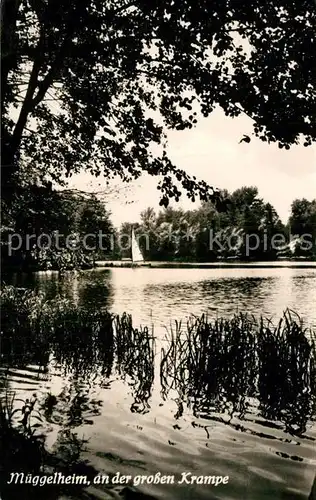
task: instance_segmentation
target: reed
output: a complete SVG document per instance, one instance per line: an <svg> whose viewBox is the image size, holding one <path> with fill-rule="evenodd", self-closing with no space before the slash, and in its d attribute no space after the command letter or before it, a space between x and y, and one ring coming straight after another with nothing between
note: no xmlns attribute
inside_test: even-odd
<svg viewBox="0 0 316 500"><path fill-rule="evenodd" d="M131 316L126 314L120 316L101 310L80 308L69 300L58 296L51 300L45 300L44 295L27 290L6 286L1 292L1 321L0 354L2 365L14 366L23 365L32 361L36 358L36 362L44 365L48 363L49 352L53 352L53 356L59 364L66 364L71 367L77 367L79 371L84 370L90 365L97 364L106 352L110 355L111 351L115 350L119 361L122 362L127 350L136 352L153 349L154 340L147 328L137 329L133 327ZM127 365L127 360L123 362Z"/></svg>
<svg viewBox="0 0 316 500"><path fill-rule="evenodd" d="M246 397L259 399L261 413L268 419L272 411L275 419L290 410L299 413L303 410L308 416L315 411L316 377L316 358L315 333L305 327L297 314L288 310L275 326L270 320L258 319L246 314L239 314L230 319L217 319L209 321L205 315L199 318L191 318L184 326L176 321L174 329L169 330L166 338L168 347L162 349L160 372L163 397L166 399L171 391L176 390L181 400L186 400L197 414L207 410L222 411L230 407L234 411L245 412Z"/></svg>
<svg viewBox="0 0 316 500"><path fill-rule="evenodd" d="M131 410L141 413L148 411L154 376L154 339L147 328L140 329L134 328L131 316L124 314L120 316L113 315L105 311L78 308L73 302L57 296L54 300L45 300L44 296L33 292L12 287L4 287L1 294L1 309L2 323L0 353L1 364L0 371L0 381L4 382L4 387L0 394L0 482L5 485L11 470L35 473L55 470L70 473L79 471L95 476L97 471L86 471L87 466L79 460L84 444L69 430L85 421L82 414L88 403L85 394L76 392L80 384L71 384L69 407L64 413L65 423L64 433L57 441L58 447L51 454L46 450L44 439L40 432L46 426L39 423L40 418L49 420L59 399L50 393L41 407L41 416L37 412L35 395L31 401L18 400L6 384L6 375L13 366L21 367L31 363L38 365L42 373L48 370L49 363L54 362L64 369L65 374L71 374L71 380L76 381L81 377L86 382L89 377L98 378L99 383L108 380L114 368L130 386L133 399ZM6 498L32 498L32 491L16 491L11 488L6 493Z"/></svg>
<svg viewBox="0 0 316 500"><path fill-rule="evenodd" d="M160 375L162 397L166 399L171 391L176 391L180 400L185 401L198 413L211 410L224 412L228 408L244 412L247 398L256 398L259 402L262 415L267 418L272 414L281 416L289 410L311 414L315 409L316 379L316 358L315 333L305 327L297 314L287 309L278 323L241 313L228 319L220 318L209 320L206 315L191 317L187 323L175 321L161 345ZM67 299L56 297L52 300L45 300L45 296L29 291L5 286L1 294L2 308L2 325L0 355L3 366L21 365L33 361L47 369L52 359L67 372L86 379L91 376L107 380L114 370L131 386L134 397L133 411L144 412L148 410L154 377L154 369L157 341L147 327L136 329L129 314L118 316L105 311L79 307Z"/></svg>
<svg viewBox="0 0 316 500"><path fill-rule="evenodd" d="M107 383L114 371L129 385L133 400L130 411L141 413L149 411L156 364L160 370L161 393L164 400L177 393L178 410L174 418L180 418L186 405L193 410L194 415L216 420L220 418L217 413L239 414L240 419L247 420L247 408L256 401L259 415L268 420L280 420L290 434L302 434L306 429L307 423L316 411L316 350L315 333L305 328L298 315L288 309L275 325L272 321L240 313L229 319L219 318L211 320L205 315L190 318L186 323L175 321L164 339L155 339L149 328L135 328L130 314L114 315L104 310L84 309L62 297L46 300L44 295L12 287L4 287L1 293L1 309L2 325L0 341L0 379L13 366L21 366L33 363L39 365L44 372L52 361L64 369L66 375L71 374L71 381L76 381L82 377L86 383L89 377L101 384ZM65 457L65 449L69 450L66 462L58 459L58 452L48 454L41 435L37 433L41 428L41 418L50 419L58 400L55 395L49 394L42 409L41 414L37 413L37 402L35 394L31 400L19 401L8 389L0 392L0 474L3 485L10 470L32 472L46 469L76 471L78 462L81 468L80 455L84 445L70 429L84 422L83 408L88 406L86 395L79 393L70 398L64 416L66 420L64 432L59 441L61 456ZM14 491L9 498L33 498L30 489L29 496ZM81 384L71 383L71 391L78 391ZM161 352L160 362L156 355L158 344Z"/></svg>

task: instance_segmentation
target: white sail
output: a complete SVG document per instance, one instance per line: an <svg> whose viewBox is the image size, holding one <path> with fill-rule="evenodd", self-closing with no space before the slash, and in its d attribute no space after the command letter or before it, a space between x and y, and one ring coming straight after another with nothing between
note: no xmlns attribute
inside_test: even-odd
<svg viewBox="0 0 316 500"><path fill-rule="evenodd" d="M144 259L135 236L134 230L132 230L132 262L144 262Z"/></svg>

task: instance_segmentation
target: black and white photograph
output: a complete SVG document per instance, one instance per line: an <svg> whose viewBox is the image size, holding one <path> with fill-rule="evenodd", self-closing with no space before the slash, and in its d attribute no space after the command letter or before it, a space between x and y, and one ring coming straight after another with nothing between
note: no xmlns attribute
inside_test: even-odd
<svg viewBox="0 0 316 500"><path fill-rule="evenodd" d="M316 500L316 0L1 0L1 226L0 429L0 500Z"/></svg>

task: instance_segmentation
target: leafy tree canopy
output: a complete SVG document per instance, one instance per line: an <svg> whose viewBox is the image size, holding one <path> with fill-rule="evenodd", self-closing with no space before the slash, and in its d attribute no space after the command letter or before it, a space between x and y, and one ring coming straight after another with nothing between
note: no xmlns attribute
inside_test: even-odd
<svg viewBox="0 0 316 500"><path fill-rule="evenodd" d="M275 142L286 148L303 140L306 147L316 138L316 8L314 0L242 0L237 2L230 0L2 0L2 156L4 185L23 162L40 165L45 174L56 181L77 172L83 167L97 176L102 174L109 178L119 175L125 181L138 177L143 171L160 176L161 203L166 205L170 196L178 200L181 188L193 199L198 195L205 200L212 192L207 184L190 177L171 163L165 152L166 130L171 129L181 130L195 126L199 115L208 116L217 105L221 106L227 115L233 117L245 112L253 121L254 134L264 141ZM161 154L154 155L152 147L161 144Z"/></svg>
<svg viewBox="0 0 316 500"><path fill-rule="evenodd" d="M290 226L292 232L300 236L304 234L311 234L315 239L316 235L316 199L309 201L305 199L297 199L293 201L291 208L291 214L289 222ZM316 239L315 242L316 245Z"/></svg>
<svg viewBox="0 0 316 500"><path fill-rule="evenodd" d="M103 250L111 254L111 238L115 231L108 212L104 204L93 195L86 196L79 192L68 190L58 191L45 186L33 184L24 184L19 197L13 197L9 210L3 210L2 225L0 231L1 259L4 267L22 267L26 269L70 269L84 266ZM100 232L102 236L102 247L98 246ZM71 241L75 244L72 248Z"/></svg>
<svg viewBox="0 0 316 500"><path fill-rule="evenodd" d="M185 211L168 206L156 214L153 208L148 208L141 213L141 223L137 225L135 232L146 260L153 260L211 261L221 258L230 258L266 260L276 259L279 254L279 249L272 243L274 235L284 236L283 247L287 250L286 229L273 206L259 197L258 189L253 186L244 186L231 193L227 191L222 194L224 199L228 200L225 212L219 212L212 202L203 202L198 209ZM121 236L130 234L130 224L124 223L120 231ZM253 236L258 238L256 246L249 251L249 240L247 249L247 236L252 235L250 247L254 241ZM310 256L305 252L304 256Z"/></svg>

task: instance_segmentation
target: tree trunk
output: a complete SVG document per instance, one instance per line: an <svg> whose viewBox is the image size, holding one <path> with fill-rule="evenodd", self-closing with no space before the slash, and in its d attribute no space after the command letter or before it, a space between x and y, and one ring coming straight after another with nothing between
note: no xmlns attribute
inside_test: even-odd
<svg viewBox="0 0 316 500"><path fill-rule="evenodd" d="M16 32L16 25L18 13L21 2L21 0L2 0L1 11L1 85L1 113L6 98L8 74L15 66L17 58L17 48L18 42Z"/></svg>
<svg viewBox="0 0 316 500"><path fill-rule="evenodd" d="M18 170L18 166L19 156L18 151L12 145L11 137L8 133L4 126L2 124L1 137L1 197L5 202L10 203L14 194L16 190L16 179Z"/></svg>
<svg viewBox="0 0 316 500"><path fill-rule="evenodd" d="M3 120L4 112L6 104L8 85L8 78L10 71L14 69L17 62L17 50L18 40L16 34L16 23L21 0L2 0L1 11L1 45L2 49L1 58L1 114L2 118L1 131L1 197L7 201L11 199L13 195L14 184L14 178L17 171L18 157L18 151L13 147L11 134L9 133Z"/></svg>

